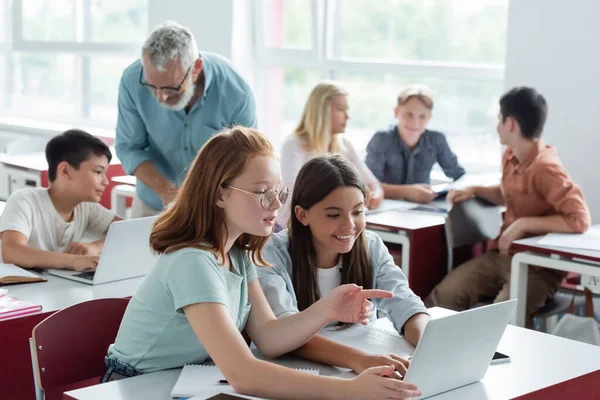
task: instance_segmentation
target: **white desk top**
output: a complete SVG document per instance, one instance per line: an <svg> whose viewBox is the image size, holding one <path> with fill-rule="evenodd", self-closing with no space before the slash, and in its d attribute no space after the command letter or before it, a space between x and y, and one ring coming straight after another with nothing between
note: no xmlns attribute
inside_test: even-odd
<svg viewBox="0 0 600 400"><path fill-rule="evenodd" d="M90 285L50 275L46 272L41 275L49 281L5 286L4 288L8 290L8 295L37 304L42 304L42 312L55 311L81 302L99 298L122 297L132 296L143 279L143 277L135 278L119 281L98 285Z"/></svg>
<svg viewBox="0 0 600 400"><path fill-rule="evenodd" d="M491 365L482 381L432 397L437 400L461 400L504 399L511 398L559 383L600 369L600 347L590 345L526 329L508 325L497 350L510 356L512 361L503 364ZM168 370L67 392L73 398L81 400L97 400L110 398L115 400L136 399L169 399L170 392L179 374L179 370ZM430 311L434 318L446 315L452 311L433 307ZM392 323L386 319L381 319L376 322L378 326L390 328Z"/></svg>
<svg viewBox="0 0 600 400"><path fill-rule="evenodd" d="M404 211L389 210L381 212L370 214L366 216L367 224L379 226L386 228L405 230L415 230L445 224L445 216L440 215L436 215L432 213L425 213L409 211Z"/></svg>
<svg viewBox="0 0 600 400"><path fill-rule="evenodd" d="M124 175L122 176L115 176L111 178L111 181L122 184L136 185L137 179L135 176L131 175Z"/></svg>
<svg viewBox="0 0 600 400"><path fill-rule="evenodd" d="M538 244L539 240L545 236L543 235L525 239L517 240L512 244L530 247L533 252L537 249L543 250L547 250L547 252L565 255L571 257L587 257L585 258L600 260L600 251L581 249L563 247L553 246L547 246Z"/></svg>

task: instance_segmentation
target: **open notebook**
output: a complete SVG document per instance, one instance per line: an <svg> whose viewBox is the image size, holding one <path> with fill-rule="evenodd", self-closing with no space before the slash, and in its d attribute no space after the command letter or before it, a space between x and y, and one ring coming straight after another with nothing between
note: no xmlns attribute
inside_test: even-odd
<svg viewBox="0 0 600 400"><path fill-rule="evenodd" d="M319 334L333 341L365 352L371 354L393 353L401 357L406 358L414 353L415 348L397 333L390 323L390 329L380 328L370 324L365 326L356 324L346 329L339 329L336 327L326 328L320 331Z"/></svg>
<svg viewBox="0 0 600 400"><path fill-rule="evenodd" d="M253 399L260 399L257 397L248 396L235 393L231 386L223 383L218 382L225 381L225 377L216 366L194 364L196 365L185 365L182 370L180 375L171 393L171 397L187 397L196 396L203 399L222 393L227 394L234 394L240 398ZM300 371L315 375L319 375L319 369L296 369Z"/></svg>
<svg viewBox="0 0 600 400"><path fill-rule="evenodd" d="M45 282L46 280L31 272L17 266L13 264L0 263L0 284L14 284L18 283L39 282Z"/></svg>

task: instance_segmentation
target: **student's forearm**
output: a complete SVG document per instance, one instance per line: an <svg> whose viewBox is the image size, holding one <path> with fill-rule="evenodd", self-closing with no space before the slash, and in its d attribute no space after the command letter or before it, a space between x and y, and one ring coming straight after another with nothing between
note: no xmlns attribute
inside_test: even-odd
<svg viewBox="0 0 600 400"><path fill-rule="evenodd" d="M102 251L103 245L104 247L105 238L103 238L96 241L90 243L90 245L91 245L97 250L98 254Z"/></svg>
<svg viewBox="0 0 600 400"><path fill-rule="evenodd" d="M472 187L473 193L475 197L481 198L496 205L504 205L505 201L501 190L499 185L495 185L493 186L478 186Z"/></svg>
<svg viewBox="0 0 600 400"><path fill-rule="evenodd" d="M572 228L568 225L563 216L559 215L552 215L554 216L538 217L523 217L520 222L525 234L529 235L533 235L551 233L575 233Z"/></svg>
<svg viewBox="0 0 600 400"><path fill-rule="evenodd" d="M309 374L260 360L255 360L245 367L249 371L254 371L239 378L233 388L239 393L268 398L287 399L325 399L348 398L350 394L346 393L349 388L348 382L342 379Z"/></svg>
<svg viewBox="0 0 600 400"><path fill-rule="evenodd" d="M294 351L293 354L312 361L318 362L323 364L352 369L358 371L360 367L360 361L366 354L356 349L337 343L319 335L314 335L309 341L299 348Z"/></svg>
<svg viewBox="0 0 600 400"><path fill-rule="evenodd" d="M17 244L8 246L3 244L2 248L2 254L3 262L17 265L24 268L50 268L65 269L73 266L74 255L37 249L25 245Z"/></svg>
<svg viewBox="0 0 600 400"><path fill-rule="evenodd" d="M419 313L414 315L405 322L404 327L404 335L408 342L415 346L417 345L419 341L423 334L425 327L430 320L431 319L429 315L423 313Z"/></svg>
<svg viewBox="0 0 600 400"><path fill-rule="evenodd" d="M275 319L267 322L260 336L254 339L259 350L267 357L274 358L297 349L308 341L321 329L331 322L325 317L325 312L322 308L323 302L317 302L302 312L279 319ZM272 340L272 338L277 338L277 340Z"/></svg>
<svg viewBox="0 0 600 400"><path fill-rule="evenodd" d="M383 188L385 198L393 199L397 199L406 198L409 190L409 185L404 185L388 184L382 182L381 184L382 190Z"/></svg>
<svg viewBox="0 0 600 400"><path fill-rule="evenodd" d="M376 182L369 185L369 189L374 192L384 194L384 191L382 186L380 182Z"/></svg>
<svg viewBox="0 0 600 400"><path fill-rule="evenodd" d="M143 161L135 170L133 174L139 179L154 192L160 194L175 186L173 183L160 174L154 165L149 161Z"/></svg>

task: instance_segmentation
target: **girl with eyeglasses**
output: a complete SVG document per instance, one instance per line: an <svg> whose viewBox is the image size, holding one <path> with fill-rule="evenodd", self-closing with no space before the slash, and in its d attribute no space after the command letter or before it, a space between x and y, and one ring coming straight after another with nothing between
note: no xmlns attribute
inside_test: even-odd
<svg viewBox="0 0 600 400"><path fill-rule="evenodd" d="M393 376L395 367L382 364L350 380L308 374L254 358L241 333L244 329L263 355L272 358L292 351L305 343L322 328L333 321L368 323L373 305L366 299L390 297L392 293L381 290L364 290L356 285L344 285L302 312L288 318L276 319L258 283L255 263L269 269L262 257L261 250L273 229L276 212L287 199L288 189L280 188L280 167L270 142L258 132L249 128L235 127L212 137L197 155L173 204L158 217L150 237L151 248L160 254L157 264L146 277L131 300L125 313L115 343L109 347L104 381L197 363L212 359L235 390L246 394L271 398L316 398L331 399L406 398L420 395L416 387L385 376Z"/></svg>
<svg viewBox="0 0 600 400"><path fill-rule="evenodd" d="M277 317L282 318L304 312L345 284L355 284L365 288L383 289L394 293L393 297L373 300L378 309L384 311L395 327L412 344L416 346L429 319L426 309L419 297L412 292L405 276L399 267L395 265L387 249L377 234L365 230L365 207L366 189L353 165L344 158L338 155L316 157L305 164L298 174L292 196L290 229L271 235L263 251L263 258L275 267L258 269L260 283L267 299ZM340 351L336 344L316 334L295 353L309 359L317 359L322 362L352 369L359 373L374 365L382 364L394 365L401 371L408 362L394 355L386 357L372 357L356 351L348 352Z"/></svg>

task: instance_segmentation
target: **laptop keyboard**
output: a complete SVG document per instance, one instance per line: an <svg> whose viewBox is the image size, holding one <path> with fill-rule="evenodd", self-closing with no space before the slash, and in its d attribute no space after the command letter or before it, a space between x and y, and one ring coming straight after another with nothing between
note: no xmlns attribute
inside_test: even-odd
<svg viewBox="0 0 600 400"><path fill-rule="evenodd" d="M78 274L74 274L73 276L84 279L89 280L93 280L95 273L95 271L88 271L90 272L85 272Z"/></svg>

